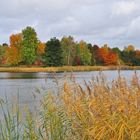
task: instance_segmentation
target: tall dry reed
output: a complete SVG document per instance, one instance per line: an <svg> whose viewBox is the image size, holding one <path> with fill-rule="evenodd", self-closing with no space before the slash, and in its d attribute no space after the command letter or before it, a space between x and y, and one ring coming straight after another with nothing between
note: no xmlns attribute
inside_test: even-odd
<svg viewBox="0 0 140 140"><path fill-rule="evenodd" d="M48 91L40 103L40 111L38 112L38 116L33 116L29 110L24 121L19 120L19 115L20 109L17 110L16 114L12 115L10 111L3 109L3 104L1 101L1 106L4 118L0 125L0 140L18 140L22 139L29 140L139 140L140 138L140 85L138 77L136 72L130 81L119 75L117 79L109 83L106 78L102 73L98 76L94 77L88 82L84 81L85 85L80 85L75 82L75 79L72 79L73 82L64 82L64 85L60 93L56 95Z"/></svg>

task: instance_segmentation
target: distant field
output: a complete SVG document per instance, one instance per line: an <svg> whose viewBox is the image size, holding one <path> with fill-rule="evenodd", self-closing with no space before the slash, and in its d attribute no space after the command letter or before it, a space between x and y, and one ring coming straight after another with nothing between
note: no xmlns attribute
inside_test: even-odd
<svg viewBox="0 0 140 140"><path fill-rule="evenodd" d="M103 70L140 70L140 66L64 66L62 67L0 67L0 72L60 72L69 71L67 72L74 71L96 71L100 70L98 71Z"/></svg>

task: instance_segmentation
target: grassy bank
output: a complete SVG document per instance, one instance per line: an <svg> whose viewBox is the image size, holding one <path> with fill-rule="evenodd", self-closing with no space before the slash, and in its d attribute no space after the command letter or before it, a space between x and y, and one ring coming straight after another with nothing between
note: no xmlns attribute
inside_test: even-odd
<svg viewBox="0 0 140 140"><path fill-rule="evenodd" d="M71 83L65 82L62 89L58 95L54 95L53 93L46 91L46 94L40 103L40 107L39 111L35 112L36 115L34 116L31 111L26 111L27 114L24 120L24 122L20 116L20 111L16 104L17 109L13 111L5 110L3 106L8 104L1 101L1 106L3 114L3 119L0 124L0 139L5 140L69 140L139 140L140 136L140 86L137 75L135 74L129 84L123 77L119 77L110 84L108 84L104 76L100 75L92 80L89 84L85 83L85 87L84 90L81 86L74 82Z"/></svg>
<svg viewBox="0 0 140 140"><path fill-rule="evenodd" d="M61 67L0 67L0 72L60 72L69 71L67 72L76 71L92 71L107 70L120 70L118 69L123 70L140 70L140 66L65 66Z"/></svg>

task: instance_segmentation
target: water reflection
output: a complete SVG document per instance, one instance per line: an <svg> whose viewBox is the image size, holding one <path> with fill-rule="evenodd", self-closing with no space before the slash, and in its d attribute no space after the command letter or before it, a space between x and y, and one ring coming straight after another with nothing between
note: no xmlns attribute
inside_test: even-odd
<svg viewBox="0 0 140 140"><path fill-rule="evenodd" d="M0 73L0 79L30 79L43 78L42 76L44 76L38 73Z"/></svg>
<svg viewBox="0 0 140 140"><path fill-rule="evenodd" d="M17 78L21 79L19 78L23 79L27 79L26 78L28 79L37 78L38 74L37 76L37 73L9 73L9 77L7 78L12 79L19 79Z"/></svg>

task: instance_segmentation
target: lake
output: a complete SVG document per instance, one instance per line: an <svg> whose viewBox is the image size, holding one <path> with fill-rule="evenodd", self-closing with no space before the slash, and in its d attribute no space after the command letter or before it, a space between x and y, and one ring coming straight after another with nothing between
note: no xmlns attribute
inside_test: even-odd
<svg viewBox="0 0 140 140"><path fill-rule="evenodd" d="M95 71L91 71L93 72L78 72L68 73L70 72L64 73L18 73L0 73L0 98L6 100L11 103L16 103L17 96L18 98L20 106L22 107L26 105L30 107L32 110L32 107L36 107L38 105L39 101L43 96L46 92L50 91L54 93L57 93L59 88L60 89L63 85L64 81L66 81L70 82L72 80L70 79L75 79L77 83L83 85L85 79L86 83L92 79L92 77L96 76L101 72ZM118 71L104 71L103 73L106 77L108 80L108 82L110 82L114 79L118 77ZM134 71L129 70L126 71L122 71L120 72L122 76L123 76L129 80L132 76L134 73ZM140 74L140 71L138 69L137 73L139 77Z"/></svg>

